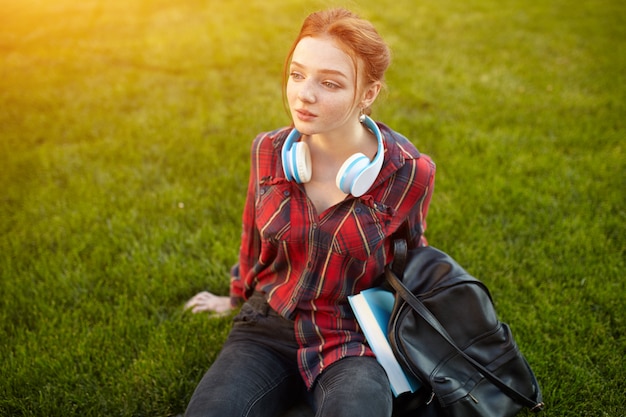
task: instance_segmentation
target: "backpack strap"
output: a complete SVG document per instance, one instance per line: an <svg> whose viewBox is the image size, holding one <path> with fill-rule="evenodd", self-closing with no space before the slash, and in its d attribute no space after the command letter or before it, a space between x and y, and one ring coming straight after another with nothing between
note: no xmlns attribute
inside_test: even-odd
<svg viewBox="0 0 626 417"><path fill-rule="evenodd" d="M394 247L393 251L394 257L393 261L390 266L392 270L396 277L402 277L406 266L408 249L406 240L402 239L398 239L393 241Z"/></svg>

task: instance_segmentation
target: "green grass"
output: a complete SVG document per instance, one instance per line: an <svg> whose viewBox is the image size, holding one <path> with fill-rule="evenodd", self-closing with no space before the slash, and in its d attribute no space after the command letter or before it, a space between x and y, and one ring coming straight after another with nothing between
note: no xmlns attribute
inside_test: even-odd
<svg viewBox="0 0 626 417"><path fill-rule="evenodd" d="M447 251L491 288L501 319L509 324L540 380L548 406L544 416L626 416L626 292L624 277L626 177L623 148L626 135L626 4L618 1L427 0L423 1L331 1L97 0L0 0L0 328L0 416L167 416L181 413L198 381L218 351L229 329L230 317L210 318L183 313L182 304L198 290L228 292L228 268L236 261L250 142L258 132L288 124L280 93L281 63L306 13L329 5L342 4L373 20L394 51L394 62L387 75L389 88L373 114L407 136L438 163L437 185L429 214L429 243Z"/></svg>

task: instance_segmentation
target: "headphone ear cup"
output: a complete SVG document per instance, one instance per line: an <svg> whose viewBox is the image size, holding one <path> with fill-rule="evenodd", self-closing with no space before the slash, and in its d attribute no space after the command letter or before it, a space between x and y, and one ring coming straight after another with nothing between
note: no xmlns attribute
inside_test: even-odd
<svg viewBox="0 0 626 417"><path fill-rule="evenodd" d="M342 191L347 194L354 194L352 189L365 168L369 165L370 161L363 153L355 153L343 163L336 176L336 186Z"/></svg>
<svg viewBox="0 0 626 417"><path fill-rule="evenodd" d="M300 133L296 129L292 129L291 131L285 140L285 142L282 147L281 154L281 158L282 162L283 170L285 177L288 181L295 181L295 176L294 172L296 171L293 165L294 158L293 154L295 151L294 142L300 137Z"/></svg>
<svg viewBox="0 0 626 417"><path fill-rule="evenodd" d="M292 181L293 179L293 169L291 166L291 150L289 150L283 149L282 156L282 161L283 169L285 176L285 177L288 181Z"/></svg>
<svg viewBox="0 0 626 417"><path fill-rule="evenodd" d="M310 181L312 174L312 167L309 147L306 143L300 142L296 142L291 151L291 155L292 159L291 164L294 180L298 183L306 183Z"/></svg>

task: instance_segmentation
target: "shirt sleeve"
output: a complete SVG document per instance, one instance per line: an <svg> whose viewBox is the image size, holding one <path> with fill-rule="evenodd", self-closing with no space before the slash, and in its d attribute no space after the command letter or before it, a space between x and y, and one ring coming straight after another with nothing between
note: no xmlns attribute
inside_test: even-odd
<svg viewBox="0 0 626 417"><path fill-rule="evenodd" d="M262 140L262 136L260 134L253 143L251 151L251 167L245 203L242 218L242 226L241 243L239 253L239 262L231 270L231 282L230 289L231 305L236 306L240 305L246 297L246 290L244 282L246 275L250 270L258 258L260 250L260 238L255 219L255 202L256 190L258 183L258 175L257 162L258 148Z"/></svg>
<svg viewBox="0 0 626 417"><path fill-rule="evenodd" d="M416 194L412 198L408 198L404 203L410 205L411 207L409 216L396 234L407 240L408 248L413 248L421 246L427 246L428 242L425 234L427 227L427 216L432 196L434 190L436 166L429 156L423 154L413 162L417 171L415 176L411 181L413 190Z"/></svg>
<svg viewBox="0 0 626 417"><path fill-rule="evenodd" d="M418 164L418 170L423 170L426 187L424 193L420 206L420 216L418 220L415 235L416 239L412 243L417 246L427 246L428 244L425 234L427 227L427 216L434 189L436 166L430 157L422 155Z"/></svg>

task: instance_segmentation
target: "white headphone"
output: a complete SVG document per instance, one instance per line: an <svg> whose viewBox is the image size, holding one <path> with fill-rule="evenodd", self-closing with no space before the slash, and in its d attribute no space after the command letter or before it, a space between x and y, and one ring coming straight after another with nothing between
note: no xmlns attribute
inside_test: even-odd
<svg viewBox="0 0 626 417"><path fill-rule="evenodd" d="M384 156L383 139L380 130L374 121L366 115L361 115L359 119L376 137L378 145L377 153L372 161L362 153L357 153L349 157L342 165L338 172L336 179L336 186L345 193L358 197L367 192L376 179L382 167ZM307 144L297 141L302 135L294 128L289 134L284 143L281 154L283 169L287 180L302 183L310 181L312 173L310 152Z"/></svg>

